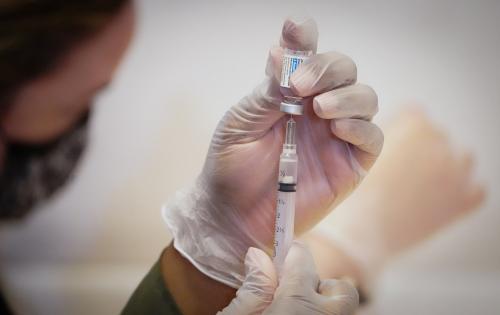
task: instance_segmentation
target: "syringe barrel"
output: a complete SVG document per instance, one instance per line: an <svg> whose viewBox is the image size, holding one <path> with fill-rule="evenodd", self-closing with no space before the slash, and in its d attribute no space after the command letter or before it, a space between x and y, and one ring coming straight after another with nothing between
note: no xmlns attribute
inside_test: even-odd
<svg viewBox="0 0 500 315"><path fill-rule="evenodd" d="M288 144L287 146L285 143L283 152L280 156L279 169L279 173L278 184L297 184L297 166L298 160L297 155L294 148L287 148Z"/></svg>
<svg viewBox="0 0 500 315"><path fill-rule="evenodd" d="M277 271L278 275L281 275L282 266L293 241L294 231L295 203L295 191L284 191L278 190L275 226L274 251L273 258L273 262Z"/></svg>
<svg viewBox="0 0 500 315"><path fill-rule="evenodd" d="M293 240L294 232L295 202L295 195L297 180L297 168L298 160L295 148L295 144L284 144L284 148L280 157L278 182L277 205L276 209L275 226L274 251L273 260L279 276L284 261ZM287 148L287 146L294 146L291 148Z"/></svg>

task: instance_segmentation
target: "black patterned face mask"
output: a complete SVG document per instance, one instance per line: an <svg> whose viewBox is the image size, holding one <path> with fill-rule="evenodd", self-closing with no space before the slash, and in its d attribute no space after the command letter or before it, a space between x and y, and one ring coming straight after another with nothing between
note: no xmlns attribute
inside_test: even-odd
<svg viewBox="0 0 500 315"><path fill-rule="evenodd" d="M88 114L72 129L54 142L44 145L9 144L6 157L0 176L0 219L15 219L24 217L37 204L47 199L66 183L71 176L83 152L87 142Z"/></svg>

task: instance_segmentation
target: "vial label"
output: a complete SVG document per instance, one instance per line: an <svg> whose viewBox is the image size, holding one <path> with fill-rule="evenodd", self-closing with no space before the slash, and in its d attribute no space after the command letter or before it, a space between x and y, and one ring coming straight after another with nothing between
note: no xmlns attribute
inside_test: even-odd
<svg viewBox="0 0 500 315"><path fill-rule="evenodd" d="M303 62L309 58L306 56L300 56L288 54L284 53L283 59L281 77L280 85L286 88L290 88L289 81L289 79L292 74L298 67Z"/></svg>

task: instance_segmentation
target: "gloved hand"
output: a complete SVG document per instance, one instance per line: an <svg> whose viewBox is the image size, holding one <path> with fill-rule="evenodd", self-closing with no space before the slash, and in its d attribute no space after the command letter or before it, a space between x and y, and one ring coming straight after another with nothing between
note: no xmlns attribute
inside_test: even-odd
<svg viewBox="0 0 500 315"><path fill-rule="evenodd" d="M274 266L268 255L261 250L252 247L249 248L245 258L245 278L242 285L236 292L236 297L217 315L245 315L262 314L263 310L271 304L278 282Z"/></svg>
<svg viewBox="0 0 500 315"><path fill-rule="evenodd" d="M452 148L449 138L427 117L421 111L413 110L404 113L385 130L386 140L384 150L377 164L357 190L333 213L320 223L314 232L320 232L330 240L335 248L340 248L357 262L364 276L360 280L368 285L386 260L428 237L438 230L448 225L477 207L485 197L484 188L473 179L472 172L473 161L470 153L460 153ZM333 270L321 270L320 274L334 277L336 270L342 269L337 267ZM324 248L319 250L326 261L330 261L336 257L327 257ZM331 264L321 262L317 265L331 268Z"/></svg>
<svg viewBox="0 0 500 315"><path fill-rule="evenodd" d="M309 19L301 22L286 20L282 29L281 46L271 49L266 70L267 78L256 89L228 111L218 125L214 134L204 167L194 186L186 192L181 193L163 209L164 218L173 235L175 248L206 275L235 288L240 286L244 277L244 257L248 247L258 247L270 253L273 241L276 199L278 163L284 139L284 125L288 117L278 109L282 96L279 90L279 80L283 48L317 51L317 29L314 21ZM372 165L381 151L383 136L379 128L370 121L377 111L377 96L369 86L356 84L356 66L349 57L334 52L314 55L294 72L290 79L292 92L307 99L304 116L296 116L297 128L297 152L299 157L295 223L295 231L298 235L311 228L358 185L364 174Z"/></svg>
<svg viewBox="0 0 500 315"><path fill-rule="evenodd" d="M345 281L329 279L320 281L317 275L311 253L302 243L294 242L285 260L279 285L277 287L277 278L271 259L262 251L255 248L250 248L245 259L246 277L236 296L224 310L217 315L251 315L256 314L273 315L290 314L302 315L329 314L344 315L353 314L358 304L358 295L356 290L352 285Z"/></svg>

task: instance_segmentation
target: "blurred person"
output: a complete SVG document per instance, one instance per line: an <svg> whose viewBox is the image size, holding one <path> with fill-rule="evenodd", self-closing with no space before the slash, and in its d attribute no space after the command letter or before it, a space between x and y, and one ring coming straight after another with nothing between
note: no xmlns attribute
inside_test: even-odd
<svg viewBox="0 0 500 315"><path fill-rule="evenodd" d="M4 219L23 218L37 204L51 195L66 182L84 150L88 118L94 96L109 83L117 66L131 39L134 23L133 7L129 1L119 0L95 1L28 1L0 1L0 154L1 177L0 216Z"/></svg>
<svg viewBox="0 0 500 315"><path fill-rule="evenodd" d="M164 215L174 235L175 246L169 245L130 300L123 313L180 313L212 314L228 305L224 312L279 314L286 310L301 314L317 314L324 313L351 314L357 303L356 291L346 283L318 279L310 255L302 245L294 245L287 260L291 262L278 286L270 273L262 272L271 263L264 252L249 247L268 249L271 243L275 197L267 194L275 191L275 171L269 171L269 165L276 164L283 139L282 124L285 116L277 109L281 98L277 80L283 47L317 50L317 31L315 22L309 19L300 22L288 20L284 24L280 46L271 51L264 82L227 113L216 130L204 169L188 198L174 203ZM45 1L12 0L0 2L0 131L1 192L0 213L3 220L23 218L36 206L51 196L66 183L84 150L90 105L97 92L108 84L131 38L134 24L134 7L130 1ZM332 52L315 55L292 76L292 91L310 100L305 116L300 118L303 161L301 166L309 171L300 179L305 190L298 194L298 232L307 231L354 189L380 153L383 137L377 126L370 122L377 111L377 97L371 88L356 83L356 66L349 57ZM246 228L230 231L223 227L239 216ZM11 313L4 301L2 313ZM203 262L207 250L211 257Z"/></svg>
<svg viewBox="0 0 500 315"><path fill-rule="evenodd" d="M134 10L130 1L119 0L79 1L56 1L0 0L0 218L3 222L24 219L35 207L58 191L69 179L83 152L87 142L88 119L93 97L109 83L118 64L130 41L134 25ZM0 314L12 313L4 298L0 294Z"/></svg>
<svg viewBox="0 0 500 315"><path fill-rule="evenodd" d="M357 190L328 217L304 238L311 247L321 277L328 278L348 277L354 280L363 289L360 293L362 302L368 298L369 290L377 276L390 259L433 235L478 208L485 196L484 187L473 178L473 155L469 152L461 152L454 149L444 130L426 116L424 112L417 108L401 112L384 130L385 138L384 150L375 166Z"/></svg>

